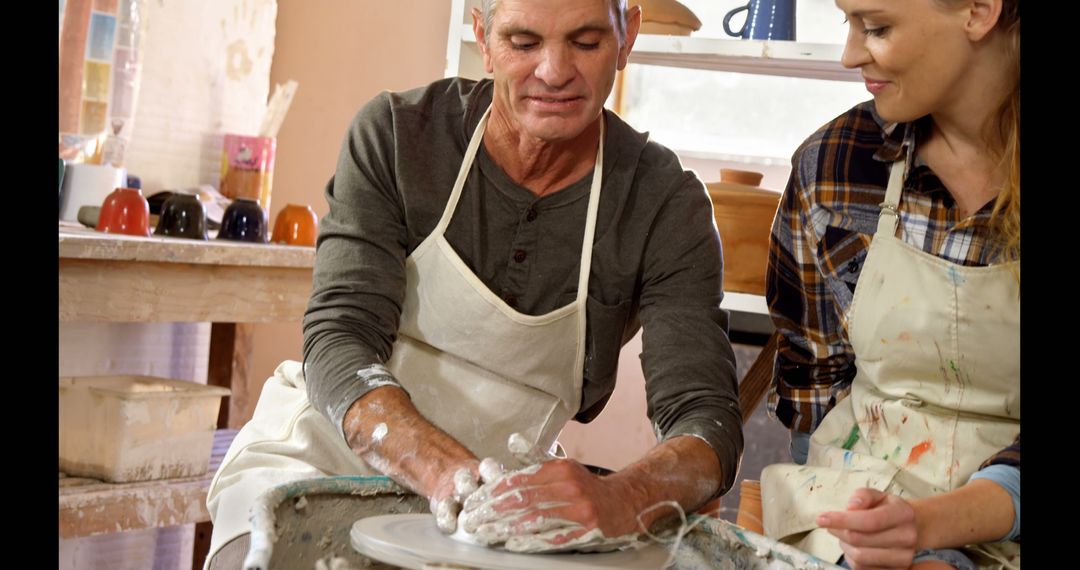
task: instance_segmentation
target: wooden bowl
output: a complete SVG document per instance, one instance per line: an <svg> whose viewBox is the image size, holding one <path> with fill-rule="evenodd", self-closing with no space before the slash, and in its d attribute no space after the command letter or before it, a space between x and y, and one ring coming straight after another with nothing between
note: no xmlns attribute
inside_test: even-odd
<svg viewBox="0 0 1080 570"><path fill-rule="evenodd" d="M689 35L691 31L696 31L701 28L702 22L688 7L676 0L637 0L629 4L641 6L642 22L641 33L650 33L680 35Z"/></svg>

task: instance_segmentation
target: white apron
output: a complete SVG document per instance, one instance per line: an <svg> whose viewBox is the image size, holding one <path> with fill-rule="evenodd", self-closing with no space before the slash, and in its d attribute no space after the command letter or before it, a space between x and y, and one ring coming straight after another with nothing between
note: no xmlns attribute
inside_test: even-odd
<svg viewBox="0 0 1080 570"><path fill-rule="evenodd" d="M877 230L868 252L847 318L849 336L856 356L857 372L849 394L828 413L811 437L807 465L780 464L767 467L762 474L764 528L768 536L786 541L826 561L835 562L842 554L838 539L814 524L820 512L844 509L852 493L859 487L869 487L911 499L942 493L964 485L985 459L1012 443L1020 431L1020 314L1019 285L1013 274L1017 262L981 267L961 266L927 253L896 238L904 161L893 164ZM978 565L995 568L1020 568L1019 544L1013 542L964 548Z"/></svg>
<svg viewBox="0 0 1080 570"><path fill-rule="evenodd" d="M517 465L506 449L509 435L517 431L545 450L552 446L562 428L580 408L586 330L586 303L603 163L603 119L590 192L575 301L544 315L532 316L517 312L491 291L469 270L444 237L479 147L490 112L490 107L474 131L444 213L434 231L406 258L406 289L398 333L387 367L409 393L413 403L422 415L480 457L496 457L509 466ZM286 360L265 384L253 417L237 435L210 486L207 504L214 524L209 559L227 542L249 531L249 509L259 495L274 485L312 477L380 474L355 455L343 439L340 426L334 426L309 403L301 363Z"/></svg>

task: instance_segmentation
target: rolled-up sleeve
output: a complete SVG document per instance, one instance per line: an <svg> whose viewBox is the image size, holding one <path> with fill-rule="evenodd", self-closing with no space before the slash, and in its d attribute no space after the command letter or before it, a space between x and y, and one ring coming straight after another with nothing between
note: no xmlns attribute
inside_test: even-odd
<svg viewBox="0 0 1080 570"><path fill-rule="evenodd" d="M821 270L822 261L818 254L819 234L812 221L812 203L817 165L816 146L800 148L793 160L792 174L782 197L772 228L766 278L766 296L771 316L779 336L774 371L774 384L769 399L769 410L788 428L805 433L812 433L835 404L847 394L856 371L854 352L845 336L840 319L841 312Z"/></svg>
<svg viewBox="0 0 1080 570"><path fill-rule="evenodd" d="M686 173L657 215L644 255L640 316L643 329L643 363L649 417L660 441L683 435L696 436L709 444L718 456L723 476L717 495L726 492L734 482L743 448L742 419L738 398L734 355L727 333L727 314L719 306L722 299L722 258L720 242L713 219L711 203L703 185L693 173Z"/></svg>
<svg viewBox="0 0 1080 570"><path fill-rule="evenodd" d="M390 356L398 325L405 286L406 232L402 202L397 189L394 170L393 120L388 93L383 93L360 111L351 124L342 146L335 173L324 192L330 209L320 224L311 296L303 322L305 374L309 399L314 407L340 429L346 411L353 402L375 387L399 384L383 365Z"/></svg>

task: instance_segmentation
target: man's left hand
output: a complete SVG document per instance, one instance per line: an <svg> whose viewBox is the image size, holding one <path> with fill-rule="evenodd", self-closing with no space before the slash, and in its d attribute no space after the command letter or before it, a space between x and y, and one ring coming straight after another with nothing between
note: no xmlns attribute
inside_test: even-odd
<svg viewBox="0 0 1080 570"><path fill-rule="evenodd" d="M566 459L554 459L509 473L481 487L465 501L459 524L476 538L490 545L504 543L507 550L522 552L546 552L571 549L610 548L633 541L640 530L630 489L616 477L601 477L590 472L577 461Z"/></svg>

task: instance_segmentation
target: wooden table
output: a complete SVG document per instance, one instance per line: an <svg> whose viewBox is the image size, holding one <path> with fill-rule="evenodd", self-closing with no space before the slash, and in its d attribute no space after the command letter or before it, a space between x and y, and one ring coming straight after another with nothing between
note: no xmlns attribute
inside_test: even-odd
<svg viewBox="0 0 1080 570"><path fill-rule="evenodd" d="M154 237L147 238L101 233L62 221L59 226L59 321L118 322L212 322L208 384L228 387L233 391L219 414L215 453L208 475L201 477L114 485L92 480L60 479L60 535L66 538L141 528L197 523L195 567L201 567L209 539L209 517L205 507L206 492L217 463L258 397L248 390L251 349L252 323L287 322L300 324L311 292L311 277L315 256L315 248Z"/></svg>
<svg viewBox="0 0 1080 570"><path fill-rule="evenodd" d="M59 231L59 321L120 322L212 322L208 384L227 387L233 390L228 406L223 406L219 428L238 428L253 403L247 389L250 361L251 323L301 322L311 291L311 275L315 257L315 248L155 237L147 238L100 233L62 222ZM230 426L229 415L237 418Z"/></svg>

